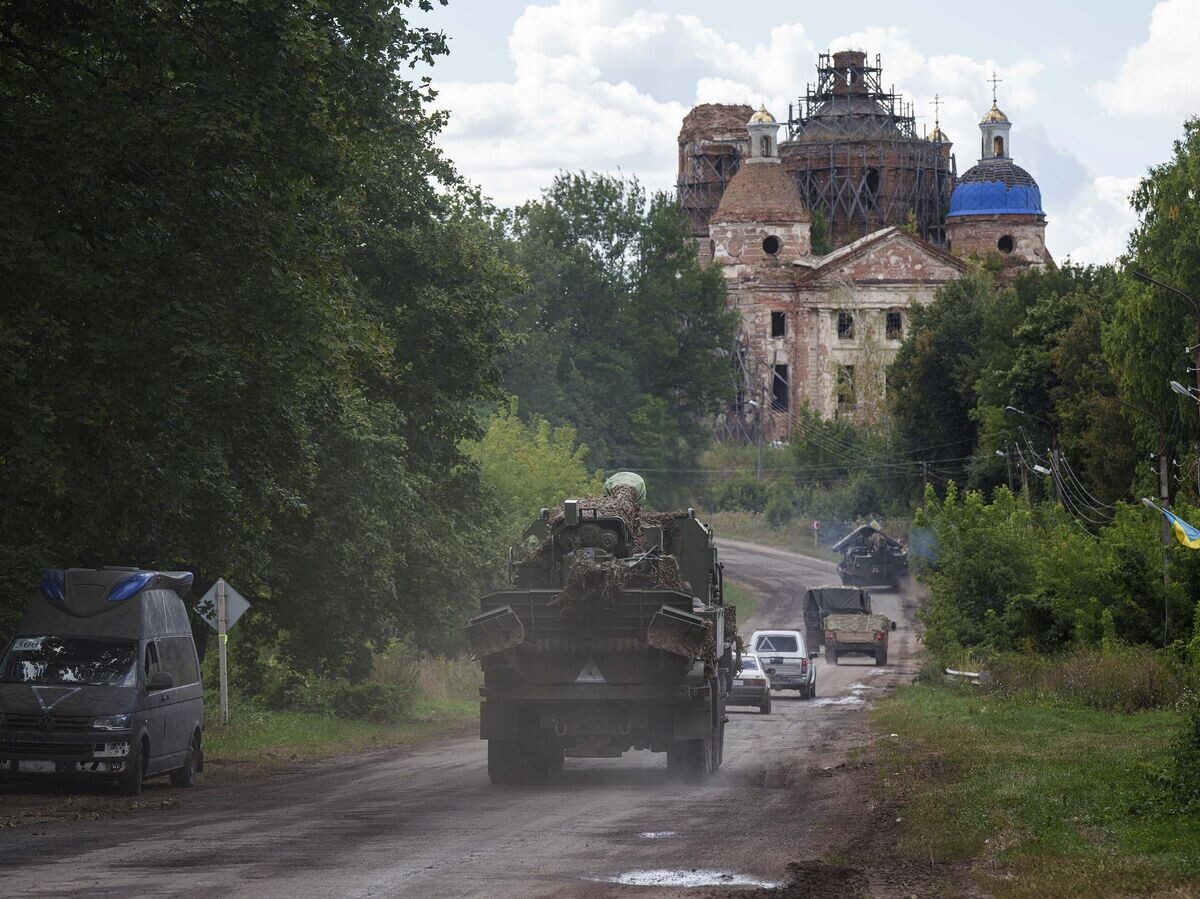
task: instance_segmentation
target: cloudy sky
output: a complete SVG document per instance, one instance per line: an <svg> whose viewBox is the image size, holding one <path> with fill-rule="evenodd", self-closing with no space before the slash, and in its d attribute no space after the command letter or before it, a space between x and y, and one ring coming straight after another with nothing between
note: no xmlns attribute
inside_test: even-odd
<svg viewBox="0 0 1200 899"><path fill-rule="evenodd" d="M919 129L933 129L933 94L942 96L941 125L953 141L961 173L978 155L978 121L991 102L990 73L1000 76L999 105L1013 122L1011 153L1039 181L1049 221L1047 241L1055 258L1087 262L1109 261L1121 252L1134 219L1126 198L1147 168L1168 158L1186 117L1200 113L1200 82L1192 59L1200 50L1200 0L1095 0L1084 2L1017 0L981 5L862 1L850 5L806 0L769 4L730 0L451 0L420 23L445 31L452 51L432 70L441 105L451 113L442 143L465 175L502 205L535 197L561 169L633 173L652 189L674 185L677 135L683 114L697 102L765 103L779 119L814 76L818 52L854 47L882 57L884 80L915 103Z"/></svg>

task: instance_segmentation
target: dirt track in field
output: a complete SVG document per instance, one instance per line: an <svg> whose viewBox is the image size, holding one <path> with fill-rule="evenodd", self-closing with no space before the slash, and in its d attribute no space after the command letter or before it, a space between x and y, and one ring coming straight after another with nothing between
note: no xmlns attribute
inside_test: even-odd
<svg viewBox="0 0 1200 899"><path fill-rule="evenodd" d="M863 714L870 700L913 676L915 648L911 601L897 594L875 592L875 609L898 620L886 669L854 656L835 668L818 661L818 699L804 702L794 693L775 694L773 714L731 708L723 770L702 788L667 783L664 755L633 753L620 760L573 760L543 789L496 789L487 782L484 743L466 737L309 765L297 773L183 790L148 783L144 812L0 830L0 883L8 896L373 896L460 897L696 895L753 894L763 887L793 883L773 895L834 897L951 894L943 874L889 857L894 812L874 788L872 767L851 754L873 740ZM835 580L832 564L772 549L721 540L726 574L761 589L766 597L743 633L758 627L801 627L803 589ZM0 792L0 805L17 799L9 785ZM685 874L698 883L694 888L677 885Z"/></svg>

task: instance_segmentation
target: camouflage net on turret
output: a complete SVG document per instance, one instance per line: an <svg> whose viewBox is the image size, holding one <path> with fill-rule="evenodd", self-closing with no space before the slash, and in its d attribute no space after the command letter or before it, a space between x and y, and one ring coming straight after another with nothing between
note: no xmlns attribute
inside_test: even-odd
<svg viewBox="0 0 1200 899"><path fill-rule="evenodd" d="M636 557L598 561L586 553L577 552L572 559L563 591L547 604L560 609L560 615L567 617L578 616L593 608L612 609L620 593L626 589L650 589L681 590L683 586L678 560L672 555L648 555L640 559Z"/></svg>

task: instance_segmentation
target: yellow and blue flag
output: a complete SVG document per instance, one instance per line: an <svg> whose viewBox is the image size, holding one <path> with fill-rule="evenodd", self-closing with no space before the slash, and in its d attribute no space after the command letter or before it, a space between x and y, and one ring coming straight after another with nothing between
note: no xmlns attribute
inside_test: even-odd
<svg viewBox="0 0 1200 899"><path fill-rule="evenodd" d="M1184 546L1193 549L1200 549L1200 530L1188 523L1171 512L1156 505L1147 499L1143 499L1143 503L1150 507L1157 509L1166 518L1177 541Z"/></svg>

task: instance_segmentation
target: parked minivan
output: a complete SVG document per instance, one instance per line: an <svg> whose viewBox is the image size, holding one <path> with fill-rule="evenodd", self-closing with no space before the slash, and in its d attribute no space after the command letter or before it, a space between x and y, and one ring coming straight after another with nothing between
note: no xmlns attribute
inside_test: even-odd
<svg viewBox="0 0 1200 899"><path fill-rule="evenodd" d="M169 773L175 786L191 786L203 765L203 696L196 648L183 598L191 588L192 574L107 567L47 570L0 661L0 771L4 775L115 778L128 795L140 794L145 777Z"/></svg>
<svg viewBox="0 0 1200 899"><path fill-rule="evenodd" d="M753 633L750 643L750 650L756 654L762 667L767 672L772 690L797 689L803 699L815 698L817 691L815 658L817 652L807 650L802 632L794 630L760 630Z"/></svg>

